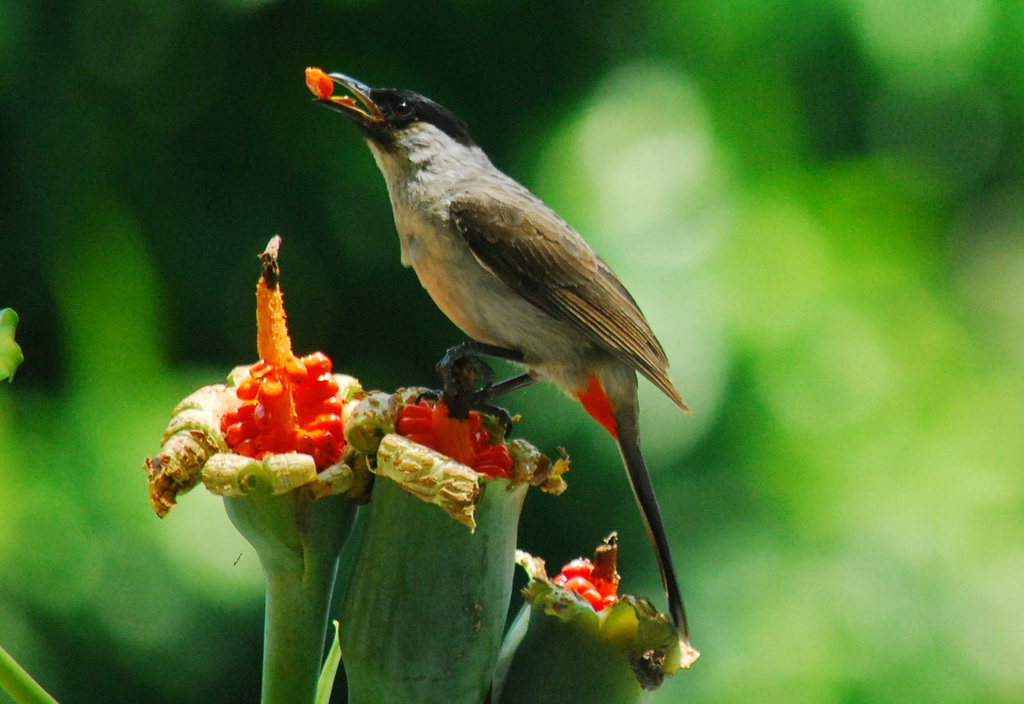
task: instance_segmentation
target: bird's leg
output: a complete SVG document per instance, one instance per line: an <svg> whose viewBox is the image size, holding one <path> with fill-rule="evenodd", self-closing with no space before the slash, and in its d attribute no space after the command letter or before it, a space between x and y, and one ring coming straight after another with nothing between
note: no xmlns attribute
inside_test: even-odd
<svg viewBox="0 0 1024 704"><path fill-rule="evenodd" d="M520 352L473 341L467 341L449 349L437 366L443 385L441 397L448 407L452 418L467 418L470 410L475 410L496 416L505 428L507 436L511 433L512 419L506 410L490 404L491 400L506 393L527 386L536 380L528 373L494 384L494 370L480 357L487 356L517 362L523 362L523 356ZM475 390L478 382L483 378L483 384L479 390Z"/></svg>
<svg viewBox="0 0 1024 704"><path fill-rule="evenodd" d="M524 358L521 352L509 349L474 341L465 341L448 349L445 355L439 363L438 368L443 377L443 368L451 366L457 359L471 357L478 358L483 356L515 362L522 362Z"/></svg>
<svg viewBox="0 0 1024 704"><path fill-rule="evenodd" d="M494 399L511 392L531 385L538 380L530 373L528 372L505 380L496 384L488 384L477 393L483 401L488 401Z"/></svg>
<svg viewBox="0 0 1024 704"><path fill-rule="evenodd" d="M511 435L513 424L511 416L506 409L489 403L491 400L504 394L530 385L536 382L536 378L529 373L524 374L511 378L497 384L488 383L481 389L473 394L473 400L470 408L495 416L503 425L506 438Z"/></svg>

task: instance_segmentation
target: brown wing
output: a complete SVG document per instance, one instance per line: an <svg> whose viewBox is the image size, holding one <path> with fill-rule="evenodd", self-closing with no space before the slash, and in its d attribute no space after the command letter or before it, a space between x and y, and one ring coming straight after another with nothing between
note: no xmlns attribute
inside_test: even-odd
<svg viewBox="0 0 1024 704"><path fill-rule="evenodd" d="M455 225L477 259L518 293L547 314L572 325L589 338L638 370L682 408L686 409L685 403L667 375L668 359L635 301L611 270L579 235L547 207L525 191L515 195L523 201L499 200L488 194L461 194L450 202L450 211Z"/></svg>

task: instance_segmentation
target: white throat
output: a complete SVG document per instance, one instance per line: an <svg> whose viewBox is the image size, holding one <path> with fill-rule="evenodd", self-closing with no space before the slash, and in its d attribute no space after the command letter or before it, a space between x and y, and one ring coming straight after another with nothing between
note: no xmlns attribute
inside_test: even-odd
<svg viewBox="0 0 1024 704"><path fill-rule="evenodd" d="M479 147L466 145L453 139L443 131L433 125L425 123L416 123L402 130L396 138L396 144L388 151L369 141L369 146L394 198L396 188L410 187L418 181L421 187L431 189L431 193L421 193L436 199L456 183L493 173L494 168L487 156Z"/></svg>

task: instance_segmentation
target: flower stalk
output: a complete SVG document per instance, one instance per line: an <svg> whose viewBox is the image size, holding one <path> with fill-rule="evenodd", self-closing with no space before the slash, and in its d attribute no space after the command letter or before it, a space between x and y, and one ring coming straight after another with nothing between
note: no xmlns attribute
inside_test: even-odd
<svg viewBox="0 0 1024 704"><path fill-rule="evenodd" d="M293 491L278 495L265 491L258 491L244 497L224 497L225 507L232 522L255 549L264 572L266 592L262 703L314 702L321 668L330 606L340 553L350 532L356 513L356 506L339 495L315 500L307 491Z"/></svg>
<svg viewBox="0 0 1024 704"><path fill-rule="evenodd" d="M482 702L489 688L509 604L518 519L528 485L510 486L508 480L489 480L481 483L473 533L436 506L414 497L396 482L379 476L372 494L366 530L340 615L341 642L351 704L370 704L409 701Z"/></svg>
<svg viewBox="0 0 1024 704"><path fill-rule="evenodd" d="M529 485L538 485L554 494L563 490L567 459L552 463L524 440L503 443L502 431L488 442L474 433L492 421L448 423L446 413L414 411L418 389L397 391L393 396L371 395L353 410L347 433L348 443L375 457L375 480L366 528L340 614L340 635L351 704L405 701L482 702L488 694L509 604L519 515ZM507 457L507 478L493 478L405 435L404 430L420 440L450 448L461 447L467 461L480 460L490 472ZM408 422L410 417L426 421L423 425ZM430 437L419 434L430 427Z"/></svg>
<svg viewBox="0 0 1024 704"><path fill-rule="evenodd" d="M279 282L278 250L281 239L273 238L262 256L263 268L257 287L257 347L261 361L233 370L228 383L201 388L178 405L164 434L160 453L147 461L151 505L161 518L175 506L178 497L202 482L208 490L222 496L230 520L257 552L265 576L266 598L262 704L316 702L330 606L340 555L368 486L361 473L345 460L344 421L362 393L357 380L332 372L332 361L320 352L300 358L292 352Z"/></svg>

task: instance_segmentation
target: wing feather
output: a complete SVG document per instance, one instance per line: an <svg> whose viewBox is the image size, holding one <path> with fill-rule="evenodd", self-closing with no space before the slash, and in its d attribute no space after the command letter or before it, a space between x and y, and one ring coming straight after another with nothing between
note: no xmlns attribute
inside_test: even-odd
<svg viewBox="0 0 1024 704"><path fill-rule="evenodd" d="M592 341L634 367L685 410L685 403L667 375L668 362L665 353L635 301L608 266L572 228L524 189L515 195L521 202L505 199L499 200L486 193L463 193L451 200L449 208L456 227L477 260L535 306L555 318L570 324Z"/></svg>

